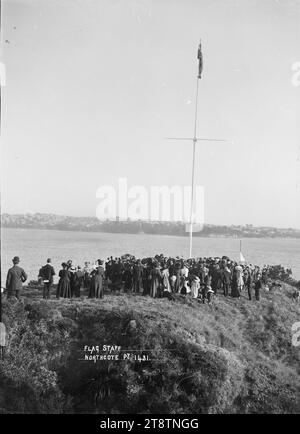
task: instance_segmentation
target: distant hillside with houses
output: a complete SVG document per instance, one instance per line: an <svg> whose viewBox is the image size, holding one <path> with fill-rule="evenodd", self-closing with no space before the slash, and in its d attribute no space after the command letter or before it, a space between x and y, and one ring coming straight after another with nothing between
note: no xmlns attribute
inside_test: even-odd
<svg viewBox="0 0 300 434"><path fill-rule="evenodd" d="M35 213L33 214L1 214L1 223L2 227L11 228L23 228L74 231L103 232L110 233L124 233L137 234L141 233L167 235L187 236L188 230L185 223L181 222L141 221L131 221L129 218L127 221L111 220L101 221L94 217L85 217L63 216L52 214ZM194 236L207 237L221 237L276 238L300 238L300 230L291 228L257 227L250 225L219 225L205 224L201 226L195 224L195 229Z"/></svg>

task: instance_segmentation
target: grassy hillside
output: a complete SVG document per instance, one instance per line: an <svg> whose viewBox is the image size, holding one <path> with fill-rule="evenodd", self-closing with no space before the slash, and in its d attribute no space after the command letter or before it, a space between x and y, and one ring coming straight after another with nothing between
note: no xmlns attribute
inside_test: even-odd
<svg viewBox="0 0 300 434"><path fill-rule="evenodd" d="M45 413L77 412L100 413L263 413L299 413L299 372L300 348L292 346L292 324L299 320L299 307L291 299L292 287L282 283L282 288L263 294L261 302L249 301L244 297L240 300L220 296L213 307L201 304L194 300L179 298L174 301L131 295L106 295L104 300L52 300L44 302L37 290L29 290L20 303L4 303L4 319L8 333L8 343L4 360L0 362L0 412ZM96 363L81 360L83 345L104 345L118 345L127 350L146 350L151 360L145 362L133 361L100 361Z"/></svg>

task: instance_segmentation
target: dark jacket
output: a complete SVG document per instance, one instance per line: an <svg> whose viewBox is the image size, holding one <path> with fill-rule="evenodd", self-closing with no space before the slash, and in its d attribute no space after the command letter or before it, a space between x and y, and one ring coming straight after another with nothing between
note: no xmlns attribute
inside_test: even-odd
<svg viewBox="0 0 300 434"><path fill-rule="evenodd" d="M43 280L49 280L49 283L53 283L53 277L55 274L55 272L53 266L49 264L46 264L46 265L42 267L41 272L40 274Z"/></svg>
<svg viewBox="0 0 300 434"><path fill-rule="evenodd" d="M9 291L14 291L21 290L22 288L22 283L24 283L27 279L27 275L24 270L24 269L18 266L19 265L14 265L13 267L8 270L6 282L6 289Z"/></svg>
<svg viewBox="0 0 300 434"><path fill-rule="evenodd" d="M141 265L135 265L133 269L133 279L137 281L142 279L143 275L143 266Z"/></svg>
<svg viewBox="0 0 300 434"><path fill-rule="evenodd" d="M258 290L262 289L262 284L261 280L257 280L255 283L255 291L260 291Z"/></svg>
<svg viewBox="0 0 300 434"><path fill-rule="evenodd" d="M100 265L93 273L90 285L90 290L89 297L103 298L103 282L105 274L104 268Z"/></svg>
<svg viewBox="0 0 300 434"><path fill-rule="evenodd" d="M225 268L222 272L222 282L225 284L230 284L231 280L231 272L229 270L225 270Z"/></svg>

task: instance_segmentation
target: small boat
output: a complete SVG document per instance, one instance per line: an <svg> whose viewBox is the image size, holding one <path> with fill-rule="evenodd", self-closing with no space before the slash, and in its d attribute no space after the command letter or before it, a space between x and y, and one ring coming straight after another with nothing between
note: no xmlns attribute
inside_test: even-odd
<svg viewBox="0 0 300 434"><path fill-rule="evenodd" d="M246 263L246 260L242 252L242 242L240 239L240 245L239 258L239 262L242 263Z"/></svg>

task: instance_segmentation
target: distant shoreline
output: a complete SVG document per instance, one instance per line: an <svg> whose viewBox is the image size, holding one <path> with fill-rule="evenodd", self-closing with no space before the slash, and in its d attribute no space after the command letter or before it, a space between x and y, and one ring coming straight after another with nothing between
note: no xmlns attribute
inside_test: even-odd
<svg viewBox="0 0 300 434"><path fill-rule="evenodd" d="M189 236L188 231L184 234L173 234L151 233L141 232L143 233L127 232L115 232L79 229L69 228L57 228L33 227L15 226L11 226L1 225L1 229L22 230L37 230L53 232L54 231L62 232L79 233L101 234L112 235L142 235L156 236L185 238ZM263 236L257 236L251 235L251 236L243 234L237 236L231 235L220 235L216 234L202 235L197 235L197 233L193 233L193 238L214 239L258 239L289 240L295 240L299 241L300 237L294 236Z"/></svg>
<svg viewBox="0 0 300 434"><path fill-rule="evenodd" d="M64 216L53 214L45 214L41 213L29 214L7 214L5 213L1 215L1 224L3 228L46 230L51 230L79 232L92 233L138 234L168 236L176 236L186 238L189 234L189 224L181 221L172 221L124 220L120 220L117 216L115 220L100 220L95 217L84 217ZM206 223L200 224L195 223L193 229L193 238L223 238L227 239L254 238L290 238L300 239L300 229L290 228L278 228L270 226L254 226L250 224L237 225L233 224L229 225L220 225Z"/></svg>

